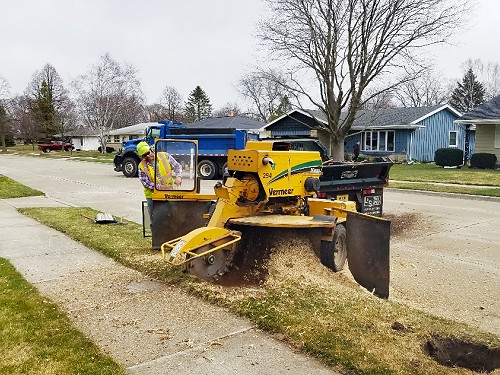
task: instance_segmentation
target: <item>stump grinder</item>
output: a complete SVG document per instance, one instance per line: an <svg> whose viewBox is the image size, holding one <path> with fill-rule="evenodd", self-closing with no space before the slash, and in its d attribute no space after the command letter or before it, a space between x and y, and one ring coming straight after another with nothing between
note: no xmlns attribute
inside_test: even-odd
<svg viewBox="0 0 500 375"><path fill-rule="evenodd" d="M153 197L153 220L152 224L153 244L161 247L164 260L173 265L184 265L187 272L207 280L218 280L230 269L233 256L247 239L245 228L252 228L253 237L260 231L275 231L277 236L284 227L300 231L310 237L315 252L323 265L336 272L342 270L347 259L349 270L358 283L379 297L387 298L389 294L389 253L390 221L356 212L356 202L321 199L315 198L320 186L319 178L322 172L322 161L318 152L308 151L291 151L287 142L248 141L244 150L229 150L226 175L223 182L219 182L214 186L215 195L200 194L199 180L196 176L196 142L188 141L157 140L156 152L168 151L183 165L185 178L179 190L155 190Z"/></svg>

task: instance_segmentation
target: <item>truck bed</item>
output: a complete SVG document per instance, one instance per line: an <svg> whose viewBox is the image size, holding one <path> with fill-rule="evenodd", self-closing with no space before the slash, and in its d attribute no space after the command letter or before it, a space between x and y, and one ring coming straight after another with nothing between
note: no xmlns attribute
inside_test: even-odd
<svg viewBox="0 0 500 375"><path fill-rule="evenodd" d="M323 165L322 174L320 178L320 190L317 196L321 198L348 200L356 201L358 211L364 213L376 216L382 216L383 196L383 189L387 184L389 177L389 171L393 164L392 162L363 162L357 163L336 162Z"/></svg>

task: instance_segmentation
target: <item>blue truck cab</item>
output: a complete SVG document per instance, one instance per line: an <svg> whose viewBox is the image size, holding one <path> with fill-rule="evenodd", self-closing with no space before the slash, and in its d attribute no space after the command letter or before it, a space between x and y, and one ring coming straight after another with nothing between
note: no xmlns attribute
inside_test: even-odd
<svg viewBox="0 0 500 375"><path fill-rule="evenodd" d="M203 179L211 179L221 176L227 165L227 153L228 149L244 149L248 135L246 131L241 130L224 128L216 129L208 129L187 127L182 123L175 123L168 121L160 121L157 125L151 126L145 129L145 135L143 139L136 139L125 142L121 152L114 157L114 170L122 173L127 177L133 177L137 176L138 166L140 162L140 158L136 150L137 144L142 141L147 141L150 145L154 145L156 139L175 139L198 140L198 174Z"/></svg>

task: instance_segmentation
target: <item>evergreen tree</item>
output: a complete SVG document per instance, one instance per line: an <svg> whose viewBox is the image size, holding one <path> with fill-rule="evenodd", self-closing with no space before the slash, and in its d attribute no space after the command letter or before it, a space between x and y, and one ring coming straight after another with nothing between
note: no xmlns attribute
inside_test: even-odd
<svg viewBox="0 0 500 375"><path fill-rule="evenodd" d="M49 89L47 82L43 79L40 89L34 102L34 113L40 128L40 132L44 135L45 138L49 138L53 136L58 130L57 126L55 122L55 111L52 93Z"/></svg>
<svg viewBox="0 0 500 375"><path fill-rule="evenodd" d="M280 102L277 108L271 113L269 117L269 121L272 121L284 115L289 112L293 109L293 107L288 97L288 96L285 95L281 97Z"/></svg>
<svg viewBox="0 0 500 375"><path fill-rule="evenodd" d="M485 89L482 83L477 80L472 68L469 68L465 74L461 82L457 82L457 86L453 92L449 104L459 111L463 113L469 112L484 102Z"/></svg>
<svg viewBox="0 0 500 375"><path fill-rule="evenodd" d="M186 121L191 122L198 121L202 120L211 116L212 110L212 106L209 98L201 87L197 86L190 94L185 105L185 109Z"/></svg>

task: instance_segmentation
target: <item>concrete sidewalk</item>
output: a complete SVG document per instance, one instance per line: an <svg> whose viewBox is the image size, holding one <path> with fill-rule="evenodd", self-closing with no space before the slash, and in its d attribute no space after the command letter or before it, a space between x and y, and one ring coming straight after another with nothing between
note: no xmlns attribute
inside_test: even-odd
<svg viewBox="0 0 500 375"><path fill-rule="evenodd" d="M237 317L226 310L209 304L178 289L145 277L141 274L122 265L17 212L16 207L27 206L61 206L62 204L45 197L0 200L0 237L0 257L8 259L29 282L36 286L40 293L57 303L79 329L132 374L142 375L163 374L324 374L338 374L314 359L296 352L284 343L255 328L249 321Z"/></svg>

